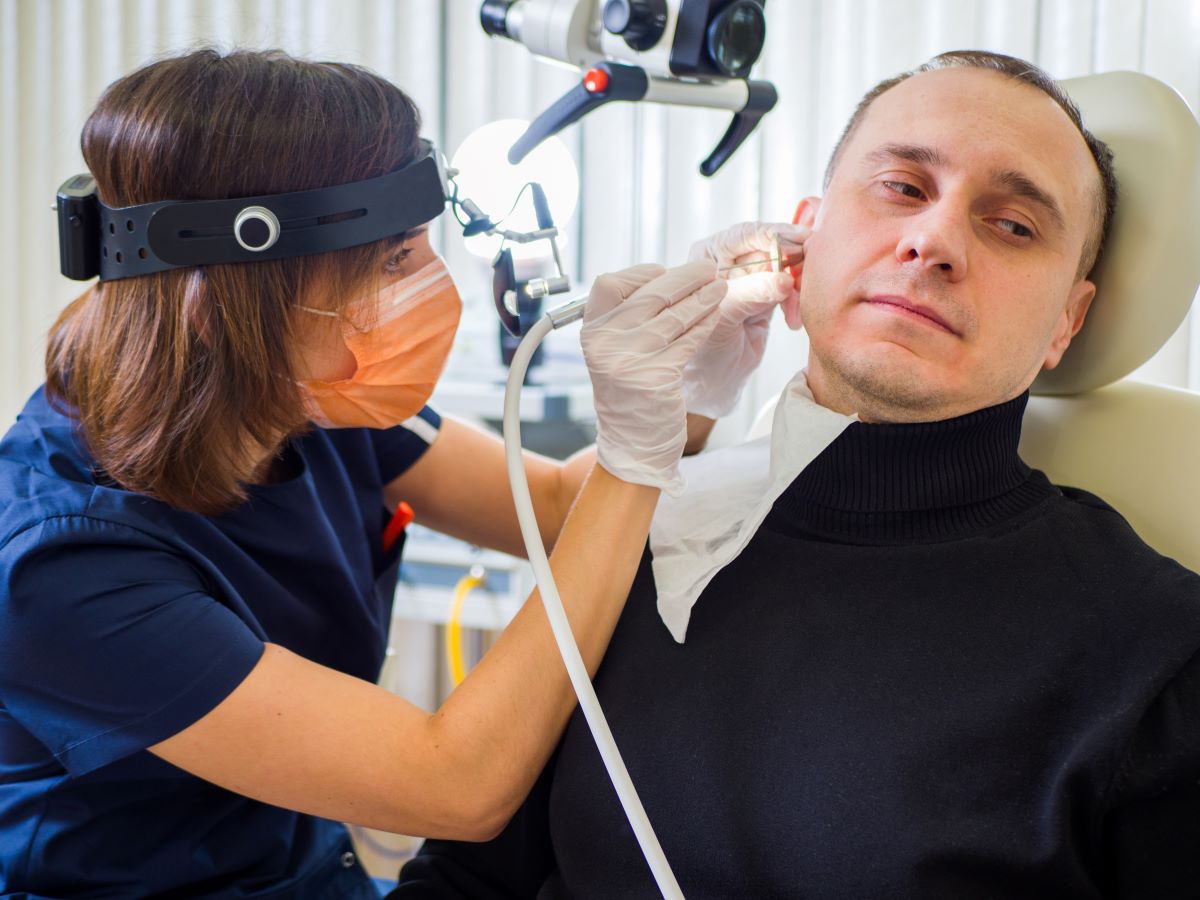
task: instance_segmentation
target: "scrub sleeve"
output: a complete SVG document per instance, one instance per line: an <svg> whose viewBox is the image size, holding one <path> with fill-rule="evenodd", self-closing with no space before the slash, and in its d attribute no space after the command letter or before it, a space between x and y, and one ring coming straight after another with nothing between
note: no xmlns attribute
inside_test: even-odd
<svg viewBox="0 0 1200 900"><path fill-rule="evenodd" d="M221 702L249 673L263 653L264 638L213 597L200 575L183 559L155 539L130 527L80 515L43 521L15 538L10 549L19 560L12 570L0 570L10 594L0 629L0 654L4 659L4 702L13 716L47 747L70 774L78 776L157 743L188 727Z"/></svg>

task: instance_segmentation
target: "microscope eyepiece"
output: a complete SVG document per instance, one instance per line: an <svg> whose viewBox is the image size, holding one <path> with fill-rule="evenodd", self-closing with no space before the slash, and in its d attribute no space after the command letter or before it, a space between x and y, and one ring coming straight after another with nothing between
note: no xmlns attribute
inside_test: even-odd
<svg viewBox="0 0 1200 900"><path fill-rule="evenodd" d="M490 35L513 39L513 35L509 33L507 25L507 13L515 0L484 0L480 9L480 20L483 30Z"/></svg>
<svg viewBox="0 0 1200 900"><path fill-rule="evenodd" d="M645 51L655 46L663 36L668 18L666 0L607 0L602 11L602 25L610 33L622 36L628 46L634 51Z"/></svg>

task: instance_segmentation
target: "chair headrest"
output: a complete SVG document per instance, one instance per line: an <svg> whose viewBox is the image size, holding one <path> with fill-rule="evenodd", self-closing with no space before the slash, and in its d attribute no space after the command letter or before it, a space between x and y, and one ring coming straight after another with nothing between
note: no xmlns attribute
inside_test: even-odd
<svg viewBox="0 0 1200 900"><path fill-rule="evenodd" d="M1110 72L1066 80L1060 83L1080 108L1085 125L1112 148L1120 195L1107 244L1091 276L1098 289L1083 328L1075 337L1057 368L1040 373L1031 389L1037 394L1072 394L1092 390L1120 379L1150 359L1180 326L1200 285L1200 124L1181 96L1163 82L1136 72Z"/></svg>

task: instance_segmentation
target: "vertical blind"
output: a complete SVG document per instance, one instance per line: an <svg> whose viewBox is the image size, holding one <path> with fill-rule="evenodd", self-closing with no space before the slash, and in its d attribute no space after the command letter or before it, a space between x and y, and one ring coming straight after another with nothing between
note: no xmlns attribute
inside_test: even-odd
<svg viewBox="0 0 1200 900"><path fill-rule="evenodd" d="M619 103L605 107L562 134L581 171L580 205L567 230L566 260L576 285L585 285L595 274L641 261L680 262L691 241L737 220L789 218L798 198L818 192L825 159L859 97L876 82L948 49L979 47L1030 58L1061 78L1114 69L1145 71L1175 87L1196 110L1200 104L1200 0L769 0L767 45L754 76L775 82L781 99L758 132L713 179L701 177L697 166L727 127L728 113ZM499 118L531 118L576 82L577 74L535 59L520 45L486 36L478 24L479 0L41 0L0 0L0 273L0 431L8 424L40 379L47 327L80 286L59 276L53 194L65 177L83 170L78 134L103 86L146 61L207 41L223 47L279 47L296 55L358 62L385 74L412 95L424 114L424 132L450 152L480 124ZM777 323L763 368L730 426L737 428L804 363L805 341ZM1200 331L1194 315L1138 376L1200 390ZM457 233L444 222L436 239L467 298L471 327L485 328L487 263L467 254Z"/></svg>

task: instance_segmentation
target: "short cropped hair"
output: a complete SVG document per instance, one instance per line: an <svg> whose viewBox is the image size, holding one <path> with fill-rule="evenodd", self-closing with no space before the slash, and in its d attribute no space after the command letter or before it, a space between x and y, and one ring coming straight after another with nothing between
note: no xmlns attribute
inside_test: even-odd
<svg viewBox="0 0 1200 900"><path fill-rule="evenodd" d="M880 82L861 99L833 150L824 175L824 189L828 188L844 147L855 132L872 103L881 95L916 74L950 68L974 68L995 71L1036 88L1050 97L1062 108L1083 138L1099 171L1101 186L1095 197L1094 224L1084 244L1076 277L1082 279L1090 273L1107 239L1118 198L1118 185L1113 165L1113 154L1110 148L1085 127L1079 109L1055 79L1041 68L1027 61L1000 53L978 50L960 50L942 53L916 68Z"/></svg>

